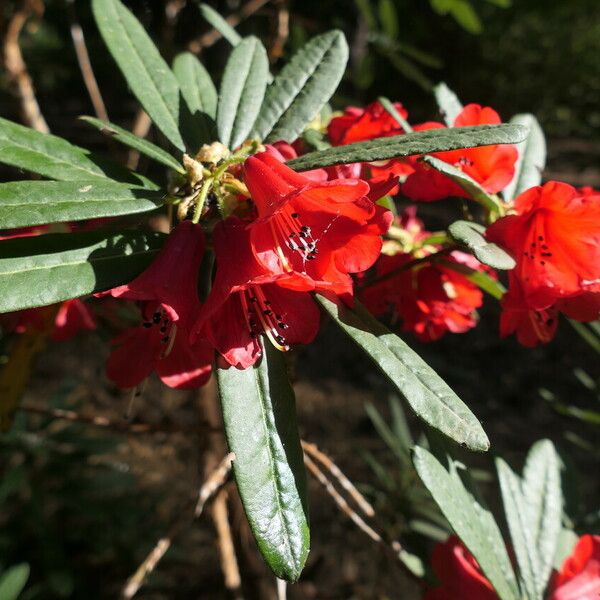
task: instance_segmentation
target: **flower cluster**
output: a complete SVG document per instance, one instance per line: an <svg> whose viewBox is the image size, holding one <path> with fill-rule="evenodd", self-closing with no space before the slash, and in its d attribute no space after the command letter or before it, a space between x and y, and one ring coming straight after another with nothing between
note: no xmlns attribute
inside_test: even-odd
<svg viewBox="0 0 600 600"><path fill-rule="evenodd" d="M422 600L497 600L498 596L490 583L482 573L477 562L456 536L451 536L447 541L436 545L432 557L432 567L440 585L427 591ZM575 545L571 553L564 561L560 570L554 573L550 581L547 596L548 600L596 600L600 594L600 536L583 535Z"/></svg>

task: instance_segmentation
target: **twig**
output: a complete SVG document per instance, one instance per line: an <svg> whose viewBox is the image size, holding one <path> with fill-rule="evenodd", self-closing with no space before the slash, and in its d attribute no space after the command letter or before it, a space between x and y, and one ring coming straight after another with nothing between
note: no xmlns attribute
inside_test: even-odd
<svg viewBox="0 0 600 600"><path fill-rule="evenodd" d="M371 504L366 499L357 489L354 485L343 473L336 464L313 443L302 440L302 447L305 453L309 454L311 458L316 460L322 464L348 493L364 513L369 517L375 516L375 511Z"/></svg>
<svg viewBox="0 0 600 600"><path fill-rule="evenodd" d="M132 130L133 134L141 138L145 138L148 134L151 128L152 122L148 114L141 108L139 108L134 119ZM140 153L136 150L131 149L128 154L127 163L127 168L134 170L137 168L139 161Z"/></svg>
<svg viewBox="0 0 600 600"><path fill-rule="evenodd" d="M44 4L38 0L25 0L22 8L15 13L10 20L4 40L4 64L10 79L14 84L17 96L20 102L22 116L25 123L39 132L46 133L50 131L36 98L33 83L26 66L19 44L19 36L28 18L34 13L40 16L44 10Z"/></svg>
<svg viewBox="0 0 600 600"><path fill-rule="evenodd" d="M171 546L175 538L189 528L189 520L178 520L164 536L160 539L135 572L127 581L121 592L121 599L128 600L134 597L145 582L147 577L157 566L160 561ZM224 457L215 470L205 481L199 491L198 497L204 496L206 500L199 510L197 503L193 518L198 518L202 513L207 500L219 491L226 482L230 473L234 455L231 453ZM205 489L206 485L213 491L209 494Z"/></svg>
<svg viewBox="0 0 600 600"><path fill-rule="evenodd" d="M283 55L284 48L289 36L289 24L290 14L287 0L278 0L277 4L276 25L276 33L272 43L269 49L269 58L271 62L274 62Z"/></svg>
<svg viewBox="0 0 600 600"><path fill-rule="evenodd" d="M241 22L256 12L271 0L249 0L239 11L230 15L225 19L230 26L235 27ZM188 45L188 50L196 55L201 52L203 48L209 47L216 43L222 36L221 33L214 29L212 29L196 39L191 41Z"/></svg>
<svg viewBox="0 0 600 600"><path fill-rule="evenodd" d="M287 600L287 582L284 580L278 578L277 581L277 600Z"/></svg>
<svg viewBox="0 0 600 600"><path fill-rule="evenodd" d="M125 420L113 420L106 417L93 415L83 415L74 411L62 409L55 409L41 406L29 403L23 403L18 409L27 413L43 415L56 419L89 424L95 426L129 434L166 433L183 433L190 434L214 430L206 423L201 423L196 427L184 428L174 425L157 425L146 423L131 423Z"/></svg>
<svg viewBox="0 0 600 600"><path fill-rule="evenodd" d="M109 121L107 110L100 91L92 66L87 46L82 28L78 20L74 0L68 0L67 4L70 23L70 31L79 67L86 87L96 115L100 119L104 121Z"/></svg>

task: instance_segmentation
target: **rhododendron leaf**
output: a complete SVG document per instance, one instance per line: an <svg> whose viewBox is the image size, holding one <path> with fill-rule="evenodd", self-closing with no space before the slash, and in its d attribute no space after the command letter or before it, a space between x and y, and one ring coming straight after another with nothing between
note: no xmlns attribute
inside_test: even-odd
<svg viewBox="0 0 600 600"><path fill-rule="evenodd" d="M238 45L242 40L242 37L237 32L220 14L211 7L204 3L199 3L199 9L204 19L230 43L234 47Z"/></svg>
<svg viewBox="0 0 600 600"><path fill-rule="evenodd" d="M264 339L264 355L256 366L243 370L232 367L216 369L226 436L230 450L236 455L233 467L236 482L249 523L262 555L277 577L291 581L298 580L306 560L310 544L305 473L296 417L294 392L289 382L283 355Z"/></svg>
<svg viewBox="0 0 600 600"><path fill-rule="evenodd" d="M182 165L176 159L163 149L148 141L116 125L91 116L82 116L80 119L101 131L101 132L134 149L148 157L180 173L185 174L185 170Z"/></svg>
<svg viewBox="0 0 600 600"><path fill-rule="evenodd" d="M529 131L526 140L517 145L518 159L515 165L515 174L512 180L503 191L503 196L506 201L511 201L527 189L541 184L543 171L546 163L546 143L544 133L537 119L532 114L520 114L513 117L510 122L527 127Z"/></svg>
<svg viewBox="0 0 600 600"><path fill-rule="evenodd" d="M542 596L536 583L539 571L538 554L532 529L534 525L531 521L522 491L520 478L514 473L503 459L497 458L496 465L505 513L510 533L512 543L518 563L521 586L526 592L528 600L541 600Z"/></svg>
<svg viewBox="0 0 600 600"><path fill-rule="evenodd" d="M560 460L552 443L548 440L542 440L533 445L528 455L523 472L523 490L524 504L527 508L539 557L537 574L538 592L542 594L551 575L553 560L557 548L561 527L563 501L562 494L560 472Z"/></svg>
<svg viewBox="0 0 600 600"><path fill-rule="evenodd" d="M434 94L440 112L448 128L449 127L453 127L457 116L462 112L463 106L456 94L443 82L442 82L434 87Z"/></svg>
<svg viewBox="0 0 600 600"><path fill-rule="evenodd" d="M284 67L266 91L265 98L253 130L252 136L270 142L281 140L292 142L298 138L304 128L319 112L335 91L344 73L348 57L348 45L342 32L335 30L320 35L312 39L299 50Z"/></svg>
<svg viewBox="0 0 600 600"><path fill-rule="evenodd" d="M24 563L11 567L2 573L0 577L0 597L3 600L18 600L18 599L25 587L30 575L30 568L28 564Z"/></svg>
<svg viewBox="0 0 600 600"><path fill-rule="evenodd" d="M439 258L438 262L445 267L465 275L468 279L482 290L500 301L506 292L506 288L497 280L493 278L488 274L464 264Z"/></svg>
<svg viewBox="0 0 600 600"><path fill-rule="evenodd" d="M372 140L334 147L326 150L309 153L287 162L288 166L298 171L302 171L341 164L360 162L374 162L393 158L488 145L517 143L525 139L527 131L524 127L512 124L503 124L499 125L486 125L437 129L415 132L403 135L377 138Z"/></svg>
<svg viewBox="0 0 600 600"><path fill-rule="evenodd" d="M92 0L92 8L97 25L108 48L134 94L154 123L178 150L185 151L185 145L179 129L180 101L180 91L177 80L142 25L120 0Z"/></svg>
<svg viewBox="0 0 600 600"><path fill-rule="evenodd" d="M119 180L130 184L156 188L155 184L143 177L92 153L85 149L76 146L57 136L42 133L4 119L0 118L0 162L41 175L46 178L64 181L87 181L97 178L103 180L110 178Z"/></svg>
<svg viewBox="0 0 600 600"><path fill-rule="evenodd" d="M0 241L0 313L47 305L88 294L106 290L129 282L142 272L157 254L167 236L161 233L132 231L120 233L101 231L52 234L17 238Z"/></svg>
<svg viewBox="0 0 600 600"><path fill-rule="evenodd" d="M488 242L485 238L485 227L475 222L459 220L453 223L448 227L448 231L455 240L463 243L469 247L477 259L482 263L496 269L505 270L509 270L514 268L516 263L512 257L504 250L495 244Z"/></svg>
<svg viewBox="0 0 600 600"><path fill-rule="evenodd" d="M219 137L222 143L233 149L243 142L248 136L261 107L265 93L269 71L266 51L260 40L254 37L248 37L238 44L233 50L227 62L220 89L217 113L217 125Z"/></svg>
<svg viewBox="0 0 600 600"><path fill-rule="evenodd" d="M215 121L218 99L217 91L210 76L200 61L191 52L185 52L178 55L173 62L173 71L179 83L183 99L181 121L183 134L188 144L195 153L203 144L210 143L216 139L216 126Z"/></svg>
<svg viewBox="0 0 600 600"><path fill-rule="evenodd" d="M562 568L564 561L572 554L573 550L579 539L579 536L571 529L562 528L558 536L556 552L553 561L553 569L560 571Z"/></svg>
<svg viewBox="0 0 600 600"><path fill-rule="evenodd" d="M498 213L498 200L484 190L480 184L463 171L444 161L432 156L423 156L420 160L424 162L437 171L445 175L451 179L463 189L471 198L484 206L489 212Z"/></svg>
<svg viewBox="0 0 600 600"><path fill-rule="evenodd" d="M489 448L489 441L480 423L469 409L433 369L424 361L401 339L386 328L355 300L354 310L318 295L317 299L326 311L349 337L358 344L396 388L418 416L430 425L455 441L473 450L484 451Z"/></svg>
<svg viewBox="0 0 600 600"><path fill-rule="evenodd" d="M452 463L450 473L432 453L417 445L414 450L413 462L420 477L456 533L478 562L482 571L494 588L501 600L518 600L520 596L514 572L499 529L492 515L465 487L460 477L456 472L457 466Z"/></svg>
<svg viewBox="0 0 600 600"><path fill-rule="evenodd" d="M164 196L162 192L148 190L141 188L132 188L106 180L95 179L88 182L67 182L25 181L4 183L0 184L0 229L6 229L69 221L74 221L146 212L154 210L161 205Z"/></svg>

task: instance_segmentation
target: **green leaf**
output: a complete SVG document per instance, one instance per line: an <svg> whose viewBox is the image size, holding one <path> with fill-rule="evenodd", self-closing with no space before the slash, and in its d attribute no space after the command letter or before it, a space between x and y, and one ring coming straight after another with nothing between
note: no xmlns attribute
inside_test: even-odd
<svg viewBox="0 0 600 600"><path fill-rule="evenodd" d="M456 119L463 109L463 105L455 94L443 81L434 87L434 94L440 113L448 127L453 127Z"/></svg>
<svg viewBox="0 0 600 600"><path fill-rule="evenodd" d="M485 237L486 228L481 224L469 221L460 220L453 223L449 226L448 231L455 240L463 243L470 248L477 259L484 264L496 269L505 270L509 270L515 268L515 261L507 252L495 244L487 241Z"/></svg>
<svg viewBox="0 0 600 600"><path fill-rule="evenodd" d="M542 596L538 591L536 580L539 571L537 547L533 538L532 525L529 519L528 510L523 497L520 478L513 472L504 460L497 458L496 464L504 508L509 528L511 539L516 556L520 574L521 586L526 592L528 600L541 600Z"/></svg>
<svg viewBox="0 0 600 600"><path fill-rule="evenodd" d="M200 3L199 6L200 11L205 20L227 40L231 45L235 47L242 41L242 37L229 24L220 14L211 7L204 3Z"/></svg>
<svg viewBox="0 0 600 600"><path fill-rule="evenodd" d="M559 534L557 544L557 548L553 562L553 568L559 572L562 568L564 561L572 554L573 550L579 539L579 537L573 530L562 528Z"/></svg>
<svg viewBox="0 0 600 600"><path fill-rule="evenodd" d="M215 121L218 99L217 92L210 76L200 61L192 54L187 51L178 55L173 62L173 71L179 83L184 103L182 107L182 129L189 145L196 150L203 144L212 142L216 137L216 130Z"/></svg>
<svg viewBox="0 0 600 600"><path fill-rule="evenodd" d="M400 125L404 131L408 133L414 131L410 125L398 111L392 102L387 98L382 96L377 99L384 108L396 121Z"/></svg>
<svg viewBox="0 0 600 600"><path fill-rule="evenodd" d="M106 290L129 282L143 271L156 255L166 238L165 234L130 231L120 233L101 231L43 235L0 241L0 313L47 305L92 293Z"/></svg>
<svg viewBox="0 0 600 600"><path fill-rule="evenodd" d="M172 156L161 148L149 142L114 124L89 116L82 116L80 119L101 131L101 132L134 149L148 157L180 173L185 174L185 170L181 164Z"/></svg>
<svg viewBox="0 0 600 600"><path fill-rule="evenodd" d="M348 48L343 32L334 30L315 37L299 50L286 65L268 88L257 120L253 128L252 136L270 142L281 140L292 142L298 138L304 128L319 112L335 91L344 73L348 57Z"/></svg>
<svg viewBox="0 0 600 600"><path fill-rule="evenodd" d="M316 152L312 152L287 162L288 166L298 171L303 171L324 167L357 162L374 162L393 158L496 144L513 144L524 140L527 132L521 125L503 124L429 130L359 142Z"/></svg>
<svg viewBox="0 0 600 600"><path fill-rule="evenodd" d="M562 510L563 503L560 478L560 461L553 444L548 440L542 440L533 445L528 455L523 472L523 490L524 504L527 508L533 533L533 538L537 548L539 557L537 577L538 591L541 597L551 575L553 560L556 553L561 528Z"/></svg>
<svg viewBox="0 0 600 600"><path fill-rule="evenodd" d="M447 268L463 274L473 283L481 289L496 299L501 300L507 290L498 280L494 279L487 274L463 264L452 261L445 260L440 257L437 262Z"/></svg>
<svg viewBox="0 0 600 600"><path fill-rule="evenodd" d="M173 71L178 80L184 98L187 102L192 114L199 112L204 113L214 119L216 115L218 99L218 95L213 82L208 72L196 56L189 52L179 53L175 59L173 65Z"/></svg>
<svg viewBox="0 0 600 600"><path fill-rule="evenodd" d="M299 578L308 554L310 541L307 513L306 477L296 419L294 392L288 380L283 355L264 340L264 355L255 367L242 370L231 367L216 369L226 436L230 450L236 455L233 467L237 485L249 523L262 555L277 577L293 582Z"/></svg>
<svg viewBox="0 0 600 600"><path fill-rule="evenodd" d="M30 574L30 568L28 564L23 563L12 567L5 571L0 577L0 598L3 600L17 600L21 593L24 589Z"/></svg>
<svg viewBox="0 0 600 600"><path fill-rule="evenodd" d="M0 184L0 229L7 229L52 223L83 220L95 218L108 217L152 211L161 205L164 196L162 192L146 190L141 188L129 188L120 184L96 179L88 182L67 182L23 181Z"/></svg>
<svg viewBox="0 0 600 600"><path fill-rule="evenodd" d="M268 61L266 51L261 42L256 37L248 37L238 44L232 52L227 62L221 85L217 113L217 127L221 142L231 148L235 148L247 138L258 115L264 98L268 75Z"/></svg>
<svg viewBox="0 0 600 600"><path fill-rule="evenodd" d="M432 168L450 178L466 192L471 198L479 203L491 212L498 213L498 200L484 190L479 183L461 170L442 160L432 156L425 156L420 159Z"/></svg>
<svg viewBox="0 0 600 600"><path fill-rule="evenodd" d="M318 295L318 301L341 329L360 347L397 389L418 416L431 426L455 441L473 450L484 451L489 448L489 441L480 423L469 409L432 368L428 365L402 340L388 330L357 302L353 310Z"/></svg>
<svg viewBox="0 0 600 600"><path fill-rule="evenodd" d="M355 3L359 11L361 16L367 25L368 30L377 30L377 21L373 9L372 5L370 0L355 0Z"/></svg>
<svg viewBox="0 0 600 600"><path fill-rule="evenodd" d="M452 464L452 473L448 471L430 452L418 446L414 450L414 465L420 477L456 533L476 559L484 574L493 586L501 600L518 600L519 594L514 573L500 531L491 513L478 502L467 490L456 472L456 466Z"/></svg>
<svg viewBox="0 0 600 600"><path fill-rule="evenodd" d="M101 34L109 50L127 81L132 91L154 123L178 150L185 151L185 144L179 131L180 91L176 78L143 27L131 12L118 0L92 0L92 7L95 19Z"/></svg>
<svg viewBox="0 0 600 600"><path fill-rule="evenodd" d="M541 184L543 171L546 163L546 143L543 131L536 118L530 114L518 114L509 122L527 127L529 131L526 140L517 145L519 156L515 168L515 174L513 179L503 191L503 196L506 201L511 201L527 189Z"/></svg>
<svg viewBox="0 0 600 600"><path fill-rule="evenodd" d="M42 133L4 119L0 118L0 162L41 175L48 178L63 181L87 181L97 178L103 180L114 178L135 185L153 186L152 182L145 183L140 176L93 154L87 150L73 145L59 137Z"/></svg>
<svg viewBox="0 0 600 600"><path fill-rule="evenodd" d="M378 6L379 18L383 32L390 38L395 40L398 36L399 31L398 16L393 0L379 0Z"/></svg>

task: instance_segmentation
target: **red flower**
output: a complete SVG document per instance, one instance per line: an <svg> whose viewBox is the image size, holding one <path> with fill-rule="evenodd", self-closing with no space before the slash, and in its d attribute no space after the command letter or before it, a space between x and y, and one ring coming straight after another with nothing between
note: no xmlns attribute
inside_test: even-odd
<svg viewBox="0 0 600 600"><path fill-rule="evenodd" d="M231 217L215 226L213 237L217 269L212 289L193 328L192 339L205 338L217 349L230 364L239 368L246 368L255 363L262 353L259 335L264 334L279 350L288 350L290 345L311 342L318 333L320 313L309 293L279 287L277 283L285 279L297 279L294 285L300 289L306 281L277 268L276 257L265 258L265 262L275 265L276 270L272 271L256 259L252 251L250 240L251 232L246 223L235 217Z"/></svg>
<svg viewBox="0 0 600 600"><path fill-rule="evenodd" d="M542 186L533 187L516 198L514 208L517 214L504 217L492 225L487 232L488 239L506 248L513 256L517 263L513 273L522 288L524 300L528 307L537 310L545 309L553 305L558 300L590 292L595 293L600 292L600 195L581 196L572 186L557 182L549 182Z"/></svg>
<svg viewBox="0 0 600 600"><path fill-rule="evenodd" d="M552 581L551 586L552 591L549 600L597 600L600 596L600 536L583 535L576 544L572 553L564 562L560 571Z"/></svg>
<svg viewBox="0 0 600 600"><path fill-rule="evenodd" d="M444 543L438 543L434 548L432 558L432 568L441 585L425 593L423 600L498 600L498 596L489 582L481 572L479 565L474 558L456 536L452 536Z"/></svg>
<svg viewBox="0 0 600 600"><path fill-rule="evenodd" d="M107 362L107 374L119 387L132 387L138 384L155 370L167 386L181 388L191 388L199 386L206 382L210 374L213 352L205 342L201 341L191 345L189 341L191 326L200 309L198 294L198 273L205 246L204 238L201 227L184 220L174 228L160 252L148 269L130 283L113 289L105 293L117 298L126 298L140 302L144 321L141 326L128 329L113 341L113 350Z"/></svg>
<svg viewBox="0 0 600 600"><path fill-rule="evenodd" d="M361 298L369 309L376 315L383 315L391 309L394 318L402 318L404 331L411 331L422 341L433 341L439 339L448 331L455 333L463 333L474 327L477 323L476 309L482 305L482 292L462 274L440 264L427 263L405 268L414 258L411 254L400 253L392 256L382 255L377 265L377 275L382 276L395 270L399 270L397 274L367 287L362 293ZM446 260L458 263L467 263L476 268L480 267L479 263L470 256L459 252L453 252Z"/></svg>
<svg viewBox="0 0 600 600"><path fill-rule="evenodd" d="M491 145L488 146L437 153L431 155L460 169L480 184L488 193L498 193L510 183L514 175L518 152L513 145ZM422 201L435 201L449 196L468 197L467 193L449 178L422 162L412 158L414 172L408 176L402 187L402 192L411 199ZM486 124L501 124L500 116L491 108L469 103L454 120L454 127L472 126ZM415 131L440 128L444 128L443 123L429 122L415 127Z"/></svg>
<svg viewBox="0 0 600 600"><path fill-rule="evenodd" d="M346 109L343 116L333 118L328 125L328 136L332 145L337 146L378 138L405 134L404 130L379 102L374 102L363 109L356 107L350 107ZM327 169L331 177L343 178L350 177L361 177L369 181L378 182L386 180L391 176L404 177L412 172L413 168L405 160L390 160L373 163L343 165ZM395 108L403 118L408 118L408 111L399 103L394 103ZM399 191L396 185L390 193L394 194Z"/></svg>
<svg viewBox="0 0 600 600"><path fill-rule="evenodd" d="M61 304L55 318L55 326L51 337L55 341L64 341L72 338L81 330L95 330L97 326L96 320L94 314L86 304L78 299L72 299L66 301Z"/></svg>
<svg viewBox="0 0 600 600"><path fill-rule="evenodd" d="M244 165L245 181L257 209L258 219L249 226L251 244L256 257L270 272L284 272L295 275L279 282L292 288L331 290L338 294L352 294L352 280L349 274L366 270L373 264L379 255L382 246L381 235L389 226L392 214L375 206L367 197L369 185L360 179L345 179L329 181L316 181L293 171L269 153L261 153L249 158Z"/></svg>

